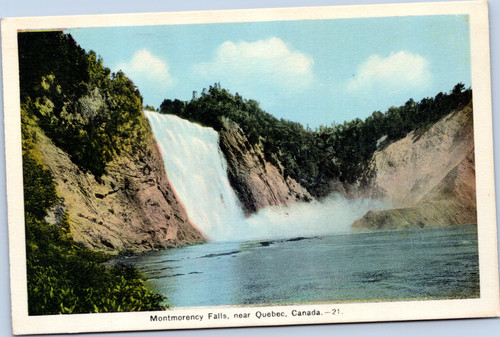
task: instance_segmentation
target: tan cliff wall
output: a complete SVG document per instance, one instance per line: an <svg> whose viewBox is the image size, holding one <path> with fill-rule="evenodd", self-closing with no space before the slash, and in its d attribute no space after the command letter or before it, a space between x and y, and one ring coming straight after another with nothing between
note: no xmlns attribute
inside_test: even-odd
<svg viewBox="0 0 500 337"><path fill-rule="evenodd" d="M250 144L243 132L236 123L226 120L220 133L220 147L225 156L228 166L228 174L229 180L239 199L246 215L251 214L266 206L289 205L301 201L309 201L313 199L307 190L290 177L285 177L283 173L283 168L275 166L265 159L263 151L258 146Z"/></svg>
<svg viewBox="0 0 500 337"><path fill-rule="evenodd" d="M79 242L92 249L111 252L131 251L136 252L159 249L200 242L205 240L202 234L190 222L183 206L176 197L167 178L163 162L152 133L135 153L123 154L108 164L106 172L99 181L89 172L84 172L72 162L68 154L53 144L53 142L40 131L37 136L37 145L46 166L53 174L61 201L49 216L54 223L65 211L69 216L71 231L75 241Z"/></svg>
<svg viewBox="0 0 500 337"><path fill-rule="evenodd" d="M393 143L374 154L370 170L373 175L372 186L372 194L383 198L392 204L392 209L371 211L353 224L353 229L393 229L409 227L443 226L454 225L473 225L477 223L473 128L472 108L471 104L463 109L451 113L426 129L412 132L402 139Z"/></svg>

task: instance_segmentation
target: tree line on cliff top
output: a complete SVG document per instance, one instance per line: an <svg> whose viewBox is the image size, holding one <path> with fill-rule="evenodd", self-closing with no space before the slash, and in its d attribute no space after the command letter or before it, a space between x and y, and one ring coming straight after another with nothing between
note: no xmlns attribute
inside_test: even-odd
<svg viewBox="0 0 500 337"><path fill-rule="evenodd" d="M133 83L121 72L112 74L94 52L87 52L78 46L70 35L55 32L22 32L18 34L21 104L21 114L28 291L28 309L30 314L48 314L105 311L156 310L163 308L164 298L148 290L137 272L130 268L103 266L102 262L110 258L75 243L70 232L68 215L64 214L58 224L46 222L47 211L56 205L59 200L52 175L44 165L37 144L37 134L43 132L83 170L93 173L97 180L106 170L107 164L118 156L134 152L152 133L142 111L142 97ZM161 113L170 113L221 130L225 118L238 123L252 144L261 146L268 161L283 165L285 174L294 178L316 196L322 196L329 192L328 183L333 180L351 184L359 180L377 146L377 140L387 135L386 143L398 139L412 130L424 128L448 113L467 104L471 100L472 91L459 84L448 93L442 93L417 103L410 99L404 106L389 109L386 113L376 112L363 121L359 119L311 130L298 123L276 118L262 110L255 100L247 100L216 85L193 101L165 100L160 107Z"/></svg>
<svg viewBox="0 0 500 337"><path fill-rule="evenodd" d="M112 256L90 250L74 242L71 234L68 215L64 213L57 223L49 223L46 218L47 212L60 202L52 174L46 169L38 146L41 132L45 133L56 145L63 149L82 170L92 172L97 180L105 172L107 164L117 156L133 152L151 132L142 111L142 98L132 82L123 73L111 74L93 52L88 53L78 46L71 36L58 32L22 32L18 34L19 50L23 176L25 217L28 311L30 315L97 312L153 310L165 309L164 298L146 288L140 274L133 268L121 266L106 266L102 264Z"/></svg>
<svg viewBox="0 0 500 337"><path fill-rule="evenodd" d="M472 96L472 90L459 83L448 93L440 93L432 98L424 98L419 103L411 99L399 107L391 107L385 112L375 111L363 121L358 118L329 126L321 126L313 131L298 123L275 117L261 109L257 101L243 99L238 93L232 94L217 83L203 91L200 97L187 102L185 101L165 99L159 109L160 113L172 114L220 131L226 118L236 122L244 132L251 144L262 147L267 160L283 165L285 175L294 178L314 196L321 197L332 192L329 186L333 180L347 185L355 184L359 186L368 183L366 173L371 157L377 148L402 138L414 130L423 130L427 127L452 111L459 109L470 103Z"/></svg>

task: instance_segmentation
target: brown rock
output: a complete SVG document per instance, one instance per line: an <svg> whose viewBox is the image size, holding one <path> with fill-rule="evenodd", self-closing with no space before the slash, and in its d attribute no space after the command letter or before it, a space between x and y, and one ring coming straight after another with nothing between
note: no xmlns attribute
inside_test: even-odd
<svg viewBox="0 0 500 337"><path fill-rule="evenodd" d="M390 201L395 208L377 211L370 211L352 225L353 229L393 229L411 227L463 225L477 225L474 151L472 115L472 105L451 113L427 129L410 133L404 138L391 144L386 148L375 153L371 169L375 174L372 183L375 191Z"/></svg>
<svg viewBox="0 0 500 337"><path fill-rule="evenodd" d="M299 201L309 201L313 199L307 190L292 178L284 176L282 167L274 165L267 161L261 148L257 145L251 145L243 132L236 123L226 120L220 133L220 147L225 156L228 166L228 174L229 180L239 199L246 215L249 215L266 206L283 205L289 205Z"/></svg>
<svg viewBox="0 0 500 337"><path fill-rule="evenodd" d="M53 174L61 201L52 215L53 219L63 209L69 216L71 231L75 240L92 249L111 252L130 251L138 252L200 242L205 240L203 236L189 220L183 205L177 199L167 178L163 162L152 133L135 153L123 154L107 165L107 173L102 176L99 183L91 173L83 171L71 161L70 157L40 131L37 140L37 145L46 166ZM56 218L51 222L57 222Z"/></svg>

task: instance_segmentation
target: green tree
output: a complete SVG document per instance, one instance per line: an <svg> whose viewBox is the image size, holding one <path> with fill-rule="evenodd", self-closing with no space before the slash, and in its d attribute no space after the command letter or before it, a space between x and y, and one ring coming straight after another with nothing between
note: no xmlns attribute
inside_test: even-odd
<svg viewBox="0 0 500 337"><path fill-rule="evenodd" d="M472 91L459 84L448 94L440 93L434 98L425 98L419 103L410 98L403 106L390 108L384 113L376 111L364 120L358 119L330 126L321 126L315 130L306 129L298 123L276 118L262 110L256 100L244 100L239 94L232 95L227 89L221 89L219 84L215 84L199 98L187 102L165 99L160 107L160 113L174 114L200 124L213 127L217 131L221 131L223 119L228 119L238 124L252 144L261 146L268 161L277 165L282 165L286 176L291 176L309 190L313 195L320 197L330 193L329 181L339 181L346 184L366 183L364 175L373 154L377 149L377 141L384 136L386 144L402 138L412 131L424 128L454 110L464 106L471 101Z"/></svg>
<svg viewBox="0 0 500 337"><path fill-rule="evenodd" d="M121 153L134 150L132 144L139 146L150 130L142 113L142 98L132 82L121 73L112 77L93 52L87 53L77 45L71 37L60 32L24 32L18 33L21 89L21 123L23 166L23 185L25 212L26 253L28 308L29 315L98 312L151 310L166 309L165 298L147 289L139 273L128 267L103 265L111 256L96 252L75 243L71 235L69 215L65 214L51 224L46 219L48 211L61 204L52 175L44 165L38 142L43 133L68 153L76 164L93 172L97 178L105 172L106 164Z"/></svg>

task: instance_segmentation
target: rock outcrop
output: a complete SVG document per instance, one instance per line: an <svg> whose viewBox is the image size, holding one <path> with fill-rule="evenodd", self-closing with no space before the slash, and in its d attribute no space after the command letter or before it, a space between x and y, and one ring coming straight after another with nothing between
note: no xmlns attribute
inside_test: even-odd
<svg viewBox="0 0 500 337"><path fill-rule="evenodd" d="M463 110L452 112L425 130L417 130L374 154L370 170L373 175L373 195L381 196L391 203L394 208L369 212L353 224L353 229L393 229L411 227L444 226L453 225L473 225L477 223L473 129L472 106L468 105Z"/></svg>
<svg viewBox="0 0 500 337"><path fill-rule="evenodd" d="M206 240L189 220L183 206L176 197L167 178L163 162L152 133L136 152L119 156L107 165L106 174L97 179L89 172L85 172L71 161L69 155L58 147L40 131L37 136L37 146L42 156L44 164L51 171L56 183L57 191L61 199L59 204L49 215L49 221L56 222L65 211L69 216L70 226L74 240L94 250L107 251L113 253L127 251L138 252L200 242Z"/></svg>
<svg viewBox="0 0 500 337"><path fill-rule="evenodd" d="M220 147L225 156L228 166L228 174L229 180L241 203L245 214L249 215L266 206L289 205L299 201L309 201L313 199L307 190L292 178L284 175L282 167L274 165L267 161L261 148L257 145L251 145L243 132L236 123L226 120L220 133Z"/></svg>

